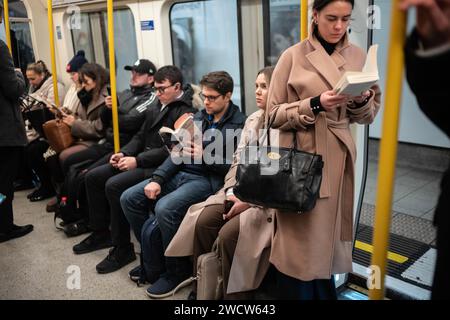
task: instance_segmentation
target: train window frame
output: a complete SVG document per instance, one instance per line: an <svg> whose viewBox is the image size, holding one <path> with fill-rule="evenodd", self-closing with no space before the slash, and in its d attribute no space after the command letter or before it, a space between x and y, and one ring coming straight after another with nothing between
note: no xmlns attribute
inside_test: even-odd
<svg viewBox="0 0 450 320"><path fill-rule="evenodd" d="M245 95L245 82L244 73L242 43L242 13L241 6L243 0L236 0L236 12L237 26L238 48L239 65L238 67L239 71L240 89L240 103L239 107L242 113L246 114ZM170 4L168 11L170 37L172 60L172 64L176 65L175 64L175 50L173 32L172 21L172 17L173 9L176 5L189 3L202 2L209 2L206 0L195 0L185 1L179 0L181 1L176 1Z"/></svg>
<svg viewBox="0 0 450 320"><path fill-rule="evenodd" d="M99 63L107 69L109 70L109 53L108 46L104 46L108 43L107 32L108 32L107 19L107 10L104 8L88 8L81 11L80 14L86 14L89 28L89 41L88 45L92 52L93 60L87 57L89 62ZM121 11L130 15L130 20L133 25L128 30L134 38L134 47L135 59L129 58L131 59L124 64L126 65L131 64L139 58L139 50L137 41L138 35L136 32L136 18L131 8L125 5L114 7L114 14ZM92 20L92 15L98 15L98 20L100 24L100 30L102 37L101 47L102 46L103 57L97 57L97 53L94 44ZM80 49L76 49L74 33L71 28L70 33L73 55ZM123 71L117 60L117 43L116 46L116 73L118 78L119 73ZM128 80L126 81L127 85L122 84L122 88L119 88L120 83L118 81L118 90L122 91L128 88ZM66 16L70 18L70 14Z"/></svg>

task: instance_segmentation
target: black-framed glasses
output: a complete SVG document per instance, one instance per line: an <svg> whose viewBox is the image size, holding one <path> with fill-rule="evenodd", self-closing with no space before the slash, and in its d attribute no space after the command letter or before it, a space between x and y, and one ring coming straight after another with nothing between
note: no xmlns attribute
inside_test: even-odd
<svg viewBox="0 0 450 320"><path fill-rule="evenodd" d="M163 87L156 87L156 86L154 87L156 91L160 94L164 94L166 89L167 89L176 85L176 83L174 84Z"/></svg>
<svg viewBox="0 0 450 320"><path fill-rule="evenodd" d="M213 102L218 99L218 98L222 96L221 94L220 94L216 96L208 95L209 96L202 94L204 93L200 93L199 95L202 100L206 100L205 99L209 101L209 102Z"/></svg>

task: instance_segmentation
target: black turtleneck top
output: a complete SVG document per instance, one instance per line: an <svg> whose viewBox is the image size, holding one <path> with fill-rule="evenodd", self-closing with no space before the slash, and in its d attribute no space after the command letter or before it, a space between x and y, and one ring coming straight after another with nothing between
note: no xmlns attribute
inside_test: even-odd
<svg viewBox="0 0 450 320"><path fill-rule="evenodd" d="M330 43L321 37L318 31L318 28L315 28L314 33L314 35L318 40L327 53L330 55L333 53L336 47L337 43Z"/></svg>
<svg viewBox="0 0 450 320"><path fill-rule="evenodd" d="M337 44L330 43L321 37L318 31L318 29L316 26L313 33L314 35L318 40L326 52L330 55L334 52ZM316 115L322 111L326 111L321 104L320 99L320 95L311 99L310 105L312 110L315 116Z"/></svg>

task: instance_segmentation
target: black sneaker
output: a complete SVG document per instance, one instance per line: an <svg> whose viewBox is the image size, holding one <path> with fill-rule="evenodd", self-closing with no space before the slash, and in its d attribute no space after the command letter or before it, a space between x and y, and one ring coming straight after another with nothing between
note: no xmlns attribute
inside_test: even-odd
<svg viewBox="0 0 450 320"><path fill-rule="evenodd" d="M112 243L110 233L103 233L99 234L94 231L92 234L73 247L73 252L76 254L83 254L110 247L112 246Z"/></svg>
<svg viewBox="0 0 450 320"><path fill-rule="evenodd" d="M190 277L183 281L181 277L169 276L166 274L164 274L151 286L146 290L147 295L152 298L155 299L165 298L173 295L180 289L189 285L193 282L194 278Z"/></svg>
<svg viewBox="0 0 450 320"><path fill-rule="evenodd" d="M136 256L134 252L134 248L133 244L124 247L114 246L109 252L108 256L96 266L97 272L101 274L105 274L113 272L136 260Z"/></svg>
<svg viewBox="0 0 450 320"><path fill-rule="evenodd" d="M19 238L33 231L33 225L29 224L30 225L21 226L13 225L13 227L11 231L6 233L0 233L0 243L5 242L12 239Z"/></svg>

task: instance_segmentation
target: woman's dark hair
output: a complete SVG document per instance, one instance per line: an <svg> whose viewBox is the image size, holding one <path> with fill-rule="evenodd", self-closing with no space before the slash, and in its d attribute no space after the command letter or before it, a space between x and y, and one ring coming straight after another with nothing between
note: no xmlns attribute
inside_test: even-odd
<svg viewBox="0 0 450 320"><path fill-rule="evenodd" d="M100 92L109 82L109 74L105 68L100 65L96 63L86 63L78 70L80 81L83 81L85 76L90 78L94 81L96 85L93 93L96 98Z"/></svg>
<svg viewBox="0 0 450 320"><path fill-rule="evenodd" d="M349 2L352 6L353 9L354 7L354 0L314 0L313 6L313 10L321 11L324 8L329 4L335 1L344 1Z"/></svg>
<svg viewBox="0 0 450 320"><path fill-rule="evenodd" d="M27 68L27 72L29 70L34 72L37 74L42 75L42 74L46 77L52 76L48 69L46 65L42 60L39 60L34 63L32 63L28 64Z"/></svg>
<svg viewBox="0 0 450 320"><path fill-rule="evenodd" d="M275 68L276 67L270 66L268 67L266 67L260 70L257 75L258 77L261 73L262 74L264 75L268 86L270 85L272 75Z"/></svg>

